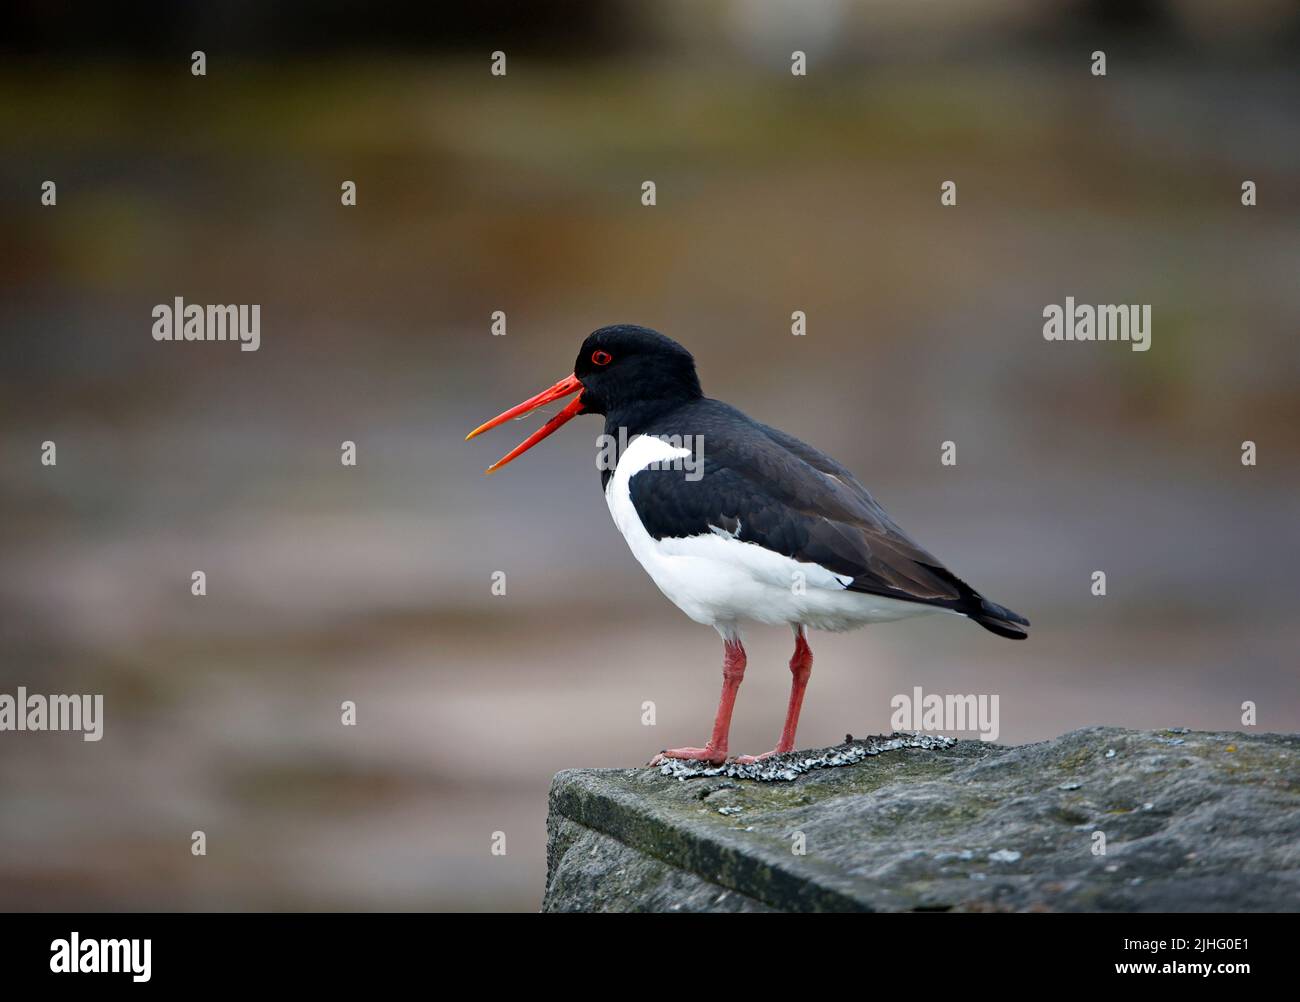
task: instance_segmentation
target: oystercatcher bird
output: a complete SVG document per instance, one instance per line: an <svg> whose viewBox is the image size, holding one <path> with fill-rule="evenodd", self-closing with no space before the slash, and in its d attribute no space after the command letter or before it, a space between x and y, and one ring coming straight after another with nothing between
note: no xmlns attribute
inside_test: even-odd
<svg viewBox="0 0 1300 1002"><path fill-rule="evenodd" d="M755 421L733 407L703 395L692 355L682 345L653 330L629 324L601 328L585 339L570 376L474 429L466 440L546 404L577 394L554 417L485 471L492 474L581 413L604 415L606 442L628 442L614 463L602 463L601 478L609 511L633 553L663 593L694 621L715 627L724 641L723 684L711 737L704 747L666 748L651 764L667 758L725 762L733 707L747 665L740 623L787 624L795 631L795 649L789 665L793 678L785 722L777 747L763 755L738 757L743 764L792 750L813 656L806 637L809 629L839 631L936 612L961 614L1002 638L1024 639L1028 620L983 597L903 532L847 468L793 436Z"/></svg>

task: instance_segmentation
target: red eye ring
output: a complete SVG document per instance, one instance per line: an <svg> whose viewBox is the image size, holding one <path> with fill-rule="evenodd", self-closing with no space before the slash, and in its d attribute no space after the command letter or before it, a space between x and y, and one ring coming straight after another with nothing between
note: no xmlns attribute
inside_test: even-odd
<svg viewBox="0 0 1300 1002"><path fill-rule="evenodd" d="M598 366L604 366L609 364L612 360L612 355L605 351L601 350L597 350L592 353L591 358L592 363Z"/></svg>

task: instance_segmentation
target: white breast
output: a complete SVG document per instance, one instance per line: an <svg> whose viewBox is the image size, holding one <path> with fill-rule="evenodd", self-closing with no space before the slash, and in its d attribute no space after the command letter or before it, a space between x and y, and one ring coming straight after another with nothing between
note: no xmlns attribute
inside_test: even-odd
<svg viewBox="0 0 1300 1002"><path fill-rule="evenodd" d="M739 539L717 526L708 533L689 537L654 540L643 525L630 498L630 480L652 464L668 465L691 454L688 449L673 447L661 439L645 435L635 438L623 452L604 492L611 515L634 555L662 592L690 618L707 625L731 627L743 620L772 624L802 624L814 629L837 631L940 611L930 607L846 590L847 581L819 564L800 562Z"/></svg>

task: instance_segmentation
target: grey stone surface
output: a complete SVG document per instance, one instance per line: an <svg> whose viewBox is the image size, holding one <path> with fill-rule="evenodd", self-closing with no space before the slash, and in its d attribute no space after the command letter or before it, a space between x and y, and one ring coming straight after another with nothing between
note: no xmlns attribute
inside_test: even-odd
<svg viewBox="0 0 1300 1002"><path fill-rule="evenodd" d="M547 910L628 911L701 911L734 912L772 911L768 906L736 891L721 887L690 872L642 853L613 838L559 817L549 829L549 852L558 854L565 864L555 874Z"/></svg>
<svg viewBox="0 0 1300 1002"><path fill-rule="evenodd" d="M1300 735L1166 731L1150 733L1094 726L1042 743L1010 747L971 741L908 743L899 735L792 754L753 780L704 767L568 770L554 777L550 795L548 873L544 911L1065 910L1181 911L1300 910ZM1105 855L1094 853L1097 832L1105 834ZM800 835L806 852L792 851ZM807 771L782 766L803 762Z"/></svg>

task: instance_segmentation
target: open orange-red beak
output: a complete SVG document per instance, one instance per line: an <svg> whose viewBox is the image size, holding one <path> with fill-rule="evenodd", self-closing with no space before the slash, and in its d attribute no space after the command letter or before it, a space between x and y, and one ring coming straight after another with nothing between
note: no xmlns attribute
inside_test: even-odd
<svg viewBox="0 0 1300 1002"><path fill-rule="evenodd" d="M575 375L569 375L549 388L502 413L476 428L466 436L466 441L507 421L523 416L544 405L575 393L580 393L585 388ZM580 395L571 401L540 428L486 470L485 474L490 474L508 463L550 435L575 416L583 411Z"/></svg>

